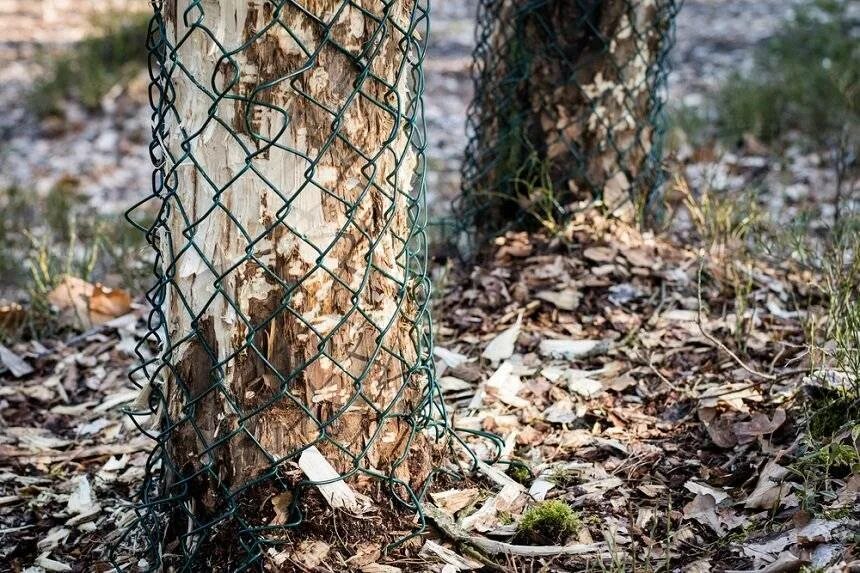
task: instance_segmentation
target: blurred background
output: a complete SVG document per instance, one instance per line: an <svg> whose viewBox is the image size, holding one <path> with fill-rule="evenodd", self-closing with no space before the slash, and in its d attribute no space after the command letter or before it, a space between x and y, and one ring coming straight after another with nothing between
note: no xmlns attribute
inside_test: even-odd
<svg viewBox="0 0 860 573"><path fill-rule="evenodd" d="M62 276L71 275L135 293L143 292L148 275L142 237L123 221L122 212L148 193L150 178L146 57L143 46L150 4L143 0L0 0L0 206L0 277L0 297L5 303L0 321L19 321L20 309L12 303L29 303L33 313ZM853 171L857 121L857 3L834 0L686 0L677 19L668 97L666 167L671 175L684 177L694 195L717 192L784 220L804 219L828 224L853 205ZM429 135L428 200L433 217L445 216L458 192L460 164L466 142L465 117L472 90L470 70L476 0L434 0L426 73L426 108ZM662 209L673 225L673 203L683 199L666 190Z"/></svg>

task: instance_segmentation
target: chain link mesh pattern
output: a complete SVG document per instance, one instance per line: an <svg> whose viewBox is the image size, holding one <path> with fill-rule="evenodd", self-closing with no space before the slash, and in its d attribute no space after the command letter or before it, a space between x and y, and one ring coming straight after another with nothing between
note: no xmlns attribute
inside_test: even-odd
<svg viewBox="0 0 860 573"><path fill-rule="evenodd" d="M316 485L294 462L313 446L351 483L379 482L405 507L417 512L430 477L440 470L431 457L448 433L446 414L433 373L425 252L423 83L422 64L428 21L427 0L229 0L168 0L155 3L149 38L153 132L153 194L129 211L129 220L145 233L156 256L148 337L137 347L142 361L132 377L144 390L131 416L155 442L128 541L143 539L149 569L212 570L212 562L230 546L230 571L261 567L267 550L283 542L285 531L302 523L302 492Z"/></svg>
<svg viewBox="0 0 860 573"><path fill-rule="evenodd" d="M628 218L643 207L661 181L661 120L667 71L667 55L673 42L673 20L680 3L675 0L480 0L473 65L475 95L468 112L469 139L462 175L463 195L457 211L481 231L492 233L522 219L524 211L551 225L562 222L574 203L595 198L602 199L609 209Z"/></svg>

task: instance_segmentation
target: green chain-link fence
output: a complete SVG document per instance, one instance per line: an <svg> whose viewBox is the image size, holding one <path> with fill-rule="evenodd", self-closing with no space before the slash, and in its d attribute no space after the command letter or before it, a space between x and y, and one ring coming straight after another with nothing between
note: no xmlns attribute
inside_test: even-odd
<svg viewBox="0 0 860 573"><path fill-rule="evenodd" d="M423 80L422 67L429 12L425 0L360 1L169 0L156 3L149 38L153 122L153 194L129 211L129 219L145 232L156 257L148 335L138 348L143 362L133 375L144 391L131 416L155 442L136 514L125 541L146 556L143 569L238 570L261 567L268 550L282 546L289 532L301 523L308 491L320 484L301 462L305 453L317 451L352 484L380 483L403 506L421 515L421 502L449 433L430 353L429 282L425 273ZM130 563L117 553L115 564L124 568Z"/></svg>
<svg viewBox="0 0 860 573"><path fill-rule="evenodd" d="M468 113L469 140L462 174L463 195L457 210L460 220L478 227L477 240L530 217L550 225L561 223L579 201L602 198L607 208L630 219L644 208L661 180L661 120L668 63L666 58L673 39L673 21L681 0L480 0L473 68L476 92Z"/></svg>

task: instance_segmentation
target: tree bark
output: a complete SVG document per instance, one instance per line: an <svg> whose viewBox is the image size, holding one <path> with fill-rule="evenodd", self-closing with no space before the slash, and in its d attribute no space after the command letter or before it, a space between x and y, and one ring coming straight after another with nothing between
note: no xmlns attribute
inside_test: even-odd
<svg viewBox="0 0 860 573"><path fill-rule="evenodd" d="M664 76L660 64L668 48L670 19L674 11L674 0L579 0L573 3L559 0L483 0L479 19L486 22L483 39L476 53L476 98L472 105L470 122L474 133L467 156L471 162L464 173L465 193L478 198L476 224L485 230L497 229L524 209L549 209L560 219L571 203L597 197L624 219L633 219L635 204L644 201L653 188L657 165L652 162L655 142L654 115L660 104L659 88Z"/></svg>
<svg viewBox="0 0 860 573"><path fill-rule="evenodd" d="M425 311L409 245L414 240L410 213L417 166L412 122L404 120L420 96L413 89L415 39L408 37L416 0L375 1L305 0L301 3L254 0L170 0L163 5L166 31L172 53L167 56L168 95L172 102L163 145L168 158L165 168L167 228L161 240L169 280L163 305L169 342L164 353L169 491L181 497L195 517L177 511L172 527L179 533L235 510L244 522L258 524L272 513L265 501L283 492L273 468L287 469L304 448L314 444L341 474L368 468L418 486L430 472L430 443L414 426L427 389L420 325Z"/></svg>

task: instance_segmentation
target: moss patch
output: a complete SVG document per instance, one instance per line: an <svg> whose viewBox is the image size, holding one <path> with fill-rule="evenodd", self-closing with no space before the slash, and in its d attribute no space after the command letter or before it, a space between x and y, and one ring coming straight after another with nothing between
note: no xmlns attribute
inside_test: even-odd
<svg viewBox="0 0 860 573"><path fill-rule="evenodd" d="M525 512L518 526L517 537L522 540L540 543L559 543L577 532L582 525L579 516L566 502L559 500L552 500L539 503Z"/></svg>

